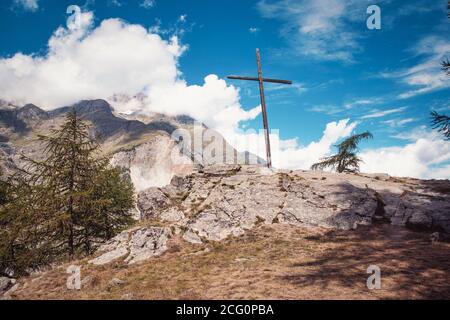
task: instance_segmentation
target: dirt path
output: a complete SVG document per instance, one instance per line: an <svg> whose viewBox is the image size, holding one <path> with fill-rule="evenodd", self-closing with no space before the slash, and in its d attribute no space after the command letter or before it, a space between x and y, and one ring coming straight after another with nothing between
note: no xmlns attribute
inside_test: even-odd
<svg viewBox="0 0 450 320"><path fill-rule="evenodd" d="M13 297L19 299L122 299L126 297L136 299L399 299L422 299L437 298L450 299L450 243L431 244L428 235L386 225L361 228L356 231L333 231L321 229L309 229L283 225L273 225L257 228L238 238L233 238L221 243L209 243L198 248L174 239L168 252L162 256L131 267L119 262L107 266L95 267L80 261L84 285L81 291L71 291L66 288L66 265L32 278L20 281L21 287ZM369 265L378 265L381 270L382 286L381 290L369 290L366 286L367 275L366 270ZM122 279L124 283L119 285L109 284L112 278Z"/></svg>

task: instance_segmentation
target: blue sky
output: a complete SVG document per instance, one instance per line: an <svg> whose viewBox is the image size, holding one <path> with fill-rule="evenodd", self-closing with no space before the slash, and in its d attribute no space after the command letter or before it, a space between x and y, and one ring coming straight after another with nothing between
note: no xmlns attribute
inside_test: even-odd
<svg viewBox="0 0 450 320"><path fill-rule="evenodd" d="M93 1L19 0L5 0L0 3L0 55L4 63L20 52L35 59L48 56L48 40L59 26L65 27L67 17L66 10L69 5L79 5L84 12L91 12L94 18L90 30L97 28L104 19L121 18L129 25L138 25L168 41L174 34L183 52L176 56L178 77L191 86L203 86L206 75L215 74L220 80L231 74L254 76L256 72L255 48L261 48L264 76L294 80L294 86L266 85L267 101L270 127L279 129L281 140L296 143L284 157L301 157L325 136L326 125L348 119L343 126L356 132L370 130L376 138L362 145L368 164L365 171L382 171L397 175L450 178L450 151L447 145L429 130L429 113L431 109L450 114L449 91L449 80L440 69L440 61L450 54L449 21L445 0L410 1L390 0L381 1L349 0L216 1L208 0L185 1L165 0L148 1L145 7L142 0L97 0ZM239 88L239 107L248 112L260 104L257 83L226 80L228 86ZM367 6L377 4L381 9L381 30L369 30L366 25ZM240 128L260 128L262 124L260 115L253 119L242 120L239 124ZM437 148L428 157L424 156L421 143ZM285 167L301 167L306 164L300 160ZM404 162L414 162L407 170L402 168ZM376 164L383 161L390 162L384 167ZM346 136L342 131L333 141Z"/></svg>

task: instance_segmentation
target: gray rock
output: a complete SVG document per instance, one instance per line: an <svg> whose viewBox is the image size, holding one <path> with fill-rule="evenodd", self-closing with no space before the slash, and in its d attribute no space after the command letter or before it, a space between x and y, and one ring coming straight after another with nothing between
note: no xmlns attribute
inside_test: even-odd
<svg viewBox="0 0 450 320"><path fill-rule="evenodd" d="M104 245L100 247L98 251L101 255L89 261L89 263L96 265L103 265L114 261L120 258L125 258L124 261L129 264L131 264L145 260L151 257L160 255L168 249L166 245L170 234L170 228L150 227L138 227L133 229L128 230L121 233Z"/></svg>
<svg viewBox="0 0 450 320"><path fill-rule="evenodd" d="M168 207L171 203L170 199L158 188L152 187L143 192L139 193L138 198L138 207L141 213L141 219L149 218L153 218L157 216L155 215L162 210Z"/></svg>
<svg viewBox="0 0 450 320"><path fill-rule="evenodd" d="M350 230L362 225L370 225L373 220L386 220L393 224L429 230L437 229L450 234L450 194L444 190L450 190L450 181L425 181L404 178L399 179L380 174L372 175L339 174L309 171L275 171L259 166L237 166L215 165L204 167L201 171L185 176L174 176L170 185L158 190L167 197L161 207L153 206L152 216L173 224L186 228L183 238L190 243L200 243L201 239L219 241L231 236L241 236L245 231L261 224L284 223ZM150 199L147 194L139 199Z"/></svg>
<svg viewBox="0 0 450 320"><path fill-rule="evenodd" d="M118 278L114 278L108 283L112 286L117 286L121 285L125 283L124 281Z"/></svg>
<svg viewBox="0 0 450 320"><path fill-rule="evenodd" d="M6 277L0 277L0 292L2 292L6 290L12 283L11 279Z"/></svg>
<svg viewBox="0 0 450 320"><path fill-rule="evenodd" d="M123 257L127 256L129 252L128 245L127 245L129 240L130 234L134 230L128 230L130 231L125 231L121 233L100 247L97 252L102 254L94 259L90 260L89 263L96 265L103 265L111 262Z"/></svg>
<svg viewBox="0 0 450 320"><path fill-rule="evenodd" d="M126 294L125 294L121 296L121 300L132 300L134 296L133 293L128 293Z"/></svg>
<svg viewBox="0 0 450 320"><path fill-rule="evenodd" d="M157 256L161 254L167 250L167 246L166 246L170 232L167 228L150 227L137 230L133 233L129 242L128 241L129 254L125 261L131 264L145 260L151 257Z"/></svg>
<svg viewBox="0 0 450 320"><path fill-rule="evenodd" d="M13 295L15 291L16 292L19 289L20 285L21 284L17 283L16 284L12 286L9 290L4 293L4 296L7 297Z"/></svg>
<svg viewBox="0 0 450 320"><path fill-rule="evenodd" d="M197 234L190 230L189 230L184 233L183 238L186 241L192 244L202 244L202 240L201 239Z"/></svg>

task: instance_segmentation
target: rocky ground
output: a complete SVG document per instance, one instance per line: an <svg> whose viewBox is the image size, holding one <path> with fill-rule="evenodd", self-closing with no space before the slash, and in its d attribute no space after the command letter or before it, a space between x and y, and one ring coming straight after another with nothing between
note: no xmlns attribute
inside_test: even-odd
<svg viewBox="0 0 450 320"><path fill-rule="evenodd" d="M11 291L4 296L14 298L134 298L138 299L179 298L273 298L280 299L321 298L450 298L450 260L448 239L450 232L450 180L421 180L390 177L386 175L344 174L304 171L273 171L260 166L235 166L217 165L203 168L183 176L175 176L168 186L148 189L138 194L138 205L142 219L134 228L125 231L100 248L96 255L75 263L83 266L85 280L84 289L74 292L67 290L65 283L67 275L63 266L7 286ZM367 267L374 264L381 266L384 288L374 291L368 290L365 284Z"/></svg>

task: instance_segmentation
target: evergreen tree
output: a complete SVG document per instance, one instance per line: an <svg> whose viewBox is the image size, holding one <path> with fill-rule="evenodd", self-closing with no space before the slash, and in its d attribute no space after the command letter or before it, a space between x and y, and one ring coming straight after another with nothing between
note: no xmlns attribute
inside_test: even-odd
<svg viewBox="0 0 450 320"><path fill-rule="evenodd" d="M442 69L446 74L450 76L450 61L447 59L442 62Z"/></svg>
<svg viewBox="0 0 450 320"><path fill-rule="evenodd" d="M130 179L120 168L108 168L108 164L104 163L101 170L95 177L94 182L89 192L90 201L86 202L84 206L81 210L82 214L80 218L80 223L85 231L80 236L80 242L84 247L85 253L91 253L93 248L97 243L111 238L128 226L133 222L130 211L134 206L134 189Z"/></svg>
<svg viewBox="0 0 450 320"><path fill-rule="evenodd" d="M19 276L27 274L29 270L36 269L51 262L54 255L54 251L49 240L52 238L51 232L52 228L49 212L40 207L41 199L41 194L32 186L27 183L21 172L7 179L6 186L6 195L5 200L0 207L0 274L4 276Z"/></svg>
<svg viewBox="0 0 450 320"><path fill-rule="evenodd" d="M7 193L7 185L5 180L4 182L3 171L1 165L0 167L0 206L4 205L6 203Z"/></svg>
<svg viewBox="0 0 450 320"><path fill-rule="evenodd" d="M447 140L450 140L450 117L444 114L439 114L439 113L435 111L431 111L431 123L432 127L442 133ZM445 73L449 76L450 76L450 61L447 59L442 62L442 68ZM450 1L448 1L448 16L450 19Z"/></svg>
<svg viewBox="0 0 450 320"><path fill-rule="evenodd" d="M68 253L72 257L76 253L76 249L80 244L81 233L85 231L81 227L86 208L92 201L91 194L95 181L95 177L104 165L102 159L96 158L100 146L89 136L89 126L77 116L76 112L72 111L67 114L66 120L60 129L53 130L51 136L39 136L40 141L45 144L45 161L36 161L26 158L29 164L27 168L30 173L30 179L33 184L43 186L42 190L46 195L45 199L41 199L43 207L47 207L53 214L51 218L57 226L57 238L67 245L58 244L60 248Z"/></svg>
<svg viewBox="0 0 450 320"><path fill-rule="evenodd" d="M450 117L443 114L440 114L435 111L431 111L431 122L433 129L437 129L438 131L442 133L447 140L450 140Z"/></svg>
<svg viewBox="0 0 450 320"><path fill-rule="evenodd" d="M358 145L361 140L366 139L373 138L372 134L368 131L363 133L354 135L346 139L335 147L339 148L338 149L338 153L335 155L321 159L320 163L316 163L310 168L313 170L322 170L329 167L336 171L340 173L345 172L359 172L359 164L362 160L358 157L356 153L358 149Z"/></svg>
<svg viewBox="0 0 450 320"><path fill-rule="evenodd" d="M58 130L53 130L49 136L40 136L39 140L45 144L44 160L39 161L24 157L28 164L25 168L13 176L8 183L7 201L0 209L0 272L7 273L22 274L46 264L68 256L71 258L78 254L89 254L99 243L109 239L132 223L131 210L134 206L134 189L130 180L119 168L111 168L107 159L99 156L99 144L89 135L89 126L77 116L76 111L68 113L64 124Z"/></svg>

